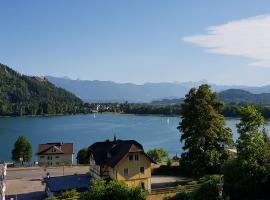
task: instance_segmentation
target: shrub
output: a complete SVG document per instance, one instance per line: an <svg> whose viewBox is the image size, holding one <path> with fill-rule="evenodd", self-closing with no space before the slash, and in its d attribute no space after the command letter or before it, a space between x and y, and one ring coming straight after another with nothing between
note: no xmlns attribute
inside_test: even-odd
<svg viewBox="0 0 270 200"><path fill-rule="evenodd" d="M199 184L203 184L194 192L193 199L196 200L215 200L217 199L219 194L218 193L218 185L220 181L220 175L209 175L202 177L198 182Z"/></svg>
<svg viewBox="0 0 270 200"><path fill-rule="evenodd" d="M107 182L104 180L94 180L91 182L91 186L88 191L82 194L81 197L82 200L133 200L145 200L145 192L141 189L143 188L139 187L129 188L126 183L114 180Z"/></svg>
<svg viewBox="0 0 270 200"><path fill-rule="evenodd" d="M81 193L78 193L75 189L71 189L73 190L66 191L62 193L61 192L60 198L62 199L73 198L71 199L75 198L79 198L80 194Z"/></svg>
<svg viewBox="0 0 270 200"><path fill-rule="evenodd" d="M173 197L165 198L165 200L193 200L193 194L190 192L181 192L183 193L178 193Z"/></svg>
<svg viewBox="0 0 270 200"><path fill-rule="evenodd" d="M48 197L44 200L56 200L58 199L54 196L50 197Z"/></svg>

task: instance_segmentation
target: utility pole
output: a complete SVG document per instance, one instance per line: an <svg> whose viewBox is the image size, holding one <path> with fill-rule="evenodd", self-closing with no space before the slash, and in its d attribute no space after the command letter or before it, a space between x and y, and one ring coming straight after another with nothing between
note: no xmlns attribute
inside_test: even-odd
<svg viewBox="0 0 270 200"><path fill-rule="evenodd" d="M64 175L64 162L63 164L63 177Z"/></svg>

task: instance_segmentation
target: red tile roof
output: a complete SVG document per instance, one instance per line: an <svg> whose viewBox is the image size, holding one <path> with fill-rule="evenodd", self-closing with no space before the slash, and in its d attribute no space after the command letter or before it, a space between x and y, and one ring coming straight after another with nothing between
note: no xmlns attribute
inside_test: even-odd
<svg viewBox="0 0 270 200"><path fill-rule="evenodd" d="M44 144L39 144L37 153L35 154L40 155L45 154L49 149L54 148L55 150L56 151L51 153L56 154L71 154L75 153L73 151L73 143L48 143Z"/></svg>

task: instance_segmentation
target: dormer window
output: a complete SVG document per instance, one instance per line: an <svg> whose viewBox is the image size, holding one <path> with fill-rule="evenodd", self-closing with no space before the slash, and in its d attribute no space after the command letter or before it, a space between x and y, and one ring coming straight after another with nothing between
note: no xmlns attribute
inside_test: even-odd
<svg viewBox="0 0 270 200"><path fill-rule="evenodd" d="M138 161L139 159L139 155L137 153L135 156L135 160Z"/></svg>
<svg viewBox="0 0 270 200"><path fill-rule="evenodd" d="M133 161L134 157L133 159L133 155L129 155L129 161Z"/></svg>

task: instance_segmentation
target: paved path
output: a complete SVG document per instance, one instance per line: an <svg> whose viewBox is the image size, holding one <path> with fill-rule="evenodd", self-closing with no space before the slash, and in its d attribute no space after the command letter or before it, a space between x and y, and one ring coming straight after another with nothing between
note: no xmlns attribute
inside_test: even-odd
<svg viewBox="0 0 270 200"><path fill-rule="evenodd" d="M39 167L31 168L8 168L7 173L7 191L6 193L8 197L7 200L9 200L11 196L14 198L17 194L17 200L42 200L45 196L44 189L45 191L45 185L42 185L42 180L48 171L51 176L60 176L64 175L81 174L87 173L89 170L89 166L76 166L74 167L64 167L49 168L44 171L44 168Z"/></svg>
<svg viewBox="0 0 270 200"><path fill-rule="evenodd" d="M189 179L184 177L174 176L157 175L154 175L151 177L152 189L167 187L174 187L181 182L192 181Z"/></svg>

